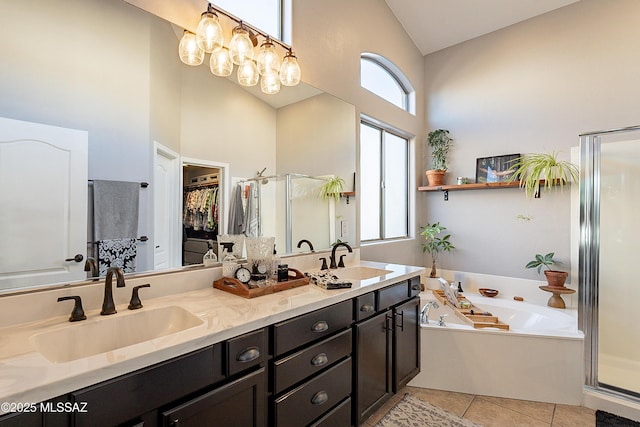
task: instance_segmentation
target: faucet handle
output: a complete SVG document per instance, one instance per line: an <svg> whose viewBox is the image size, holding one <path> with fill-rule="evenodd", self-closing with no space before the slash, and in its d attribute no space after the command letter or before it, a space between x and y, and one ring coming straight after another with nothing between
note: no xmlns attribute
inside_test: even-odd
<svg viewBox="0 0 640 427"><path fill-rule="evenodd" d="M341 255L340 256L338 266L340 268L344 268L345 266L344 261L344 257L347 255L345 254Z"/></svg>
<svg viewBox="0 0 640 427"><path fill-rule="evenodd" d="M318 259L322 261L322 265L321 270L326 270L328 269L326 257L322 257Z"/></svg>
<svg viewBox="0 0 640 427"><path fill-rule="evenodd" d="M132 296L129 304L128 307L129 310L134 310L142 308L143 306L139 297L139 289L142 288L149 288L151 284L143 284L145 285L141 285L133 287L132 292Z"/></svg>
<svg viewBox="0 0 640 427"><path fill-rule="evenodd" d="M447 314L441 314L439 317L439 321L438 325L441 326L446 326L444 319L446 316L447 318Z"/></svg>
<svg viewBox="0 0 640 427"><path fill-rule="evenodd" d="M68 300L74 300L75 302L69 321L72 322L85 320L86 318L82 305L81 298L80 296L68 296L64 297L59 297L57 300L58 302Z"/></svg>

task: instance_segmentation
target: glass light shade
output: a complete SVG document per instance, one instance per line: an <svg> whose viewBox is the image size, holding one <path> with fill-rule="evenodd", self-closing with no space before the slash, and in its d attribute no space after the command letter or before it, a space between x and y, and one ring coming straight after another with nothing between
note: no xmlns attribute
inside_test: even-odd
<svg viewBox="0 0 640 427"><path fill-rule="evenodd" d="M231 60L228 49L224 48L221 48L211 53L210 60L210 69L212 73L217 76L224 77L228 76L232 73L233 69L233 63Z"/></svg>
<svg viewBox="0 0 640 427"><path fill-rule="evenodd" d="M217 15L211 12L205 12L201 15L201 19L196 30L196 37L198 45L204 52L211 53L223 46L223 31Z"/></svg>
<svg viewBox="0 0 640 427"><path fill-rule="evenodd" d="M280 81L278 75L275 73L270 73L262 76L260 83L262 92L266 94L275 94L279 92L281 87Z"/></svg>
<svg viewBox="0 0 640 427"><path fill-rule="evenodd" d="M297 62L295 55L290 51L289 51L283 60L279 73L281 83L286 86L295 86L300 82L301 74L300 68Z"/></svg>
<svg viewBox="0 0 640 427"><path fill-rule="evenodd" d="M237 72L237 78L240 85L245 86L254 86L257 84L259 77L258 69L254 61L250 60L245 62L244 64L239 65Z"/></svg>
<svg viewBox="0 0 640 427"><path fill-rule="evenodd" d="M195 34L185 30L182 38L179 44L179 55L182 62L188 65L195 66L202 64L204 57L204 51L198 47Z"/></svg>
<svg viewBox="0 0 640 427"><path fill-rule="evenodd" d="M257 59L257 63L259 74L264 75L274 73L278 74L281 64L278 55L272 42L268 38L261 46Z"/></svg>
<svg viewBox="0 0 640 427"><path fill-rule="evenodd" d="M232 38L229 44L229 50L233 63L239 65L252 61L254 56L253 44L249 36L249 32L241 26L234 28Z"/></svg>

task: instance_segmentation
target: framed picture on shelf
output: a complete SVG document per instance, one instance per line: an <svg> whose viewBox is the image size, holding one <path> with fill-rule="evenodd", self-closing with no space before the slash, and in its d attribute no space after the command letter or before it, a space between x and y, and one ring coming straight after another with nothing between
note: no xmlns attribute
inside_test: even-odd
<svg viewBox="0 0 640 427"><path fill-rule="evenodd" d="M478 158L476 162L476 183L485 183L506 182L510 180L516 169L513 165L520 156L520 154L510 154L506 155Z"/></svg>

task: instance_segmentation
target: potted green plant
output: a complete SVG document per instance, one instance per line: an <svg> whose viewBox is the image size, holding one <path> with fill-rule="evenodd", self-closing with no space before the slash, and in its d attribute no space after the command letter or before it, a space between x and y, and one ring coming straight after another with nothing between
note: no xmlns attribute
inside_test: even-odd
<svg viewBox="0 0 640 427"><path fill-rule="evenodd" d="M448 130L444 129L438 129L428 133L428 144L431 149L432 163L432 169L426 171L427 178L429 186L442 185L445 173L448 169L447 164L447 155L452 145L453 141Z"/></svg>
<svg viewBox="0 0 640 427"><path fill-rule="evenodd" d="M321 186L319 190L319 194L323 201L329 198L333 198L337 203L339 202L343 192L345 180L338 176L333 177L327 177Z"/></svg>
<svg viewBox="0 0 640 427"><path fill-rule="evenodd" d="M525 189L526 196L530 199L540 192L540 186L543 180L545 190L551 190L553 185L557 185L562 189L571 179L576 183L579 179L579 172L577 167L573 163L556 158L559 152L555 152L549 153L537 153L524 155L515 160L512 167L516 169L510 181L520 179L520 187Z"/></svg>
<svg viewBox="0 0 640 427"><path fill-rule="evenodd" d="M525 268L537 268L539 274L543 266L547 268L544 272L547 282L549 287L563 288L569 273L562 271L554 270L550 269L552 265L557 265L562 264L554 259L554 252L552 252L545 255L536 254L534 259L526 264Z"/></svg>
<svg viewBox="0 0 640 427"><path fill-rule="evenodd" d="M438 221L434 223L421 227L421 234L426 238L426 243L422 243L423 249L423 253L430 253L432 261L432 266L430 274L430 278L435 278L437 273L436 270L436 263L439 253L443 251L449 252L456 247L450 241L451 234L447 234L442 237L439 235L447 228L440 225Z"/></svg>

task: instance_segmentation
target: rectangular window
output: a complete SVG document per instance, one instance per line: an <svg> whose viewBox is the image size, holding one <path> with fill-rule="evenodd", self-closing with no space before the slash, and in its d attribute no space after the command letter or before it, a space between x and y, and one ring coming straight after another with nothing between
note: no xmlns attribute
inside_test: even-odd
<svg viewBox="0 0 640 427"><path fill-rule="evenodd" d="M231 0L217 0L212 3L251 25L280 40L291 45L291 0L247 0L243 1Z"/></svg>
<svg viewBox="0 0 640 427"><path fill-rule="evenodd" d="M360 131L360 174L361 210L360 218L362 242L371 241L403 238L408 236L409 209L408 185L409 161L409 142L407 138L377 125L362 121Z"/></svg>

